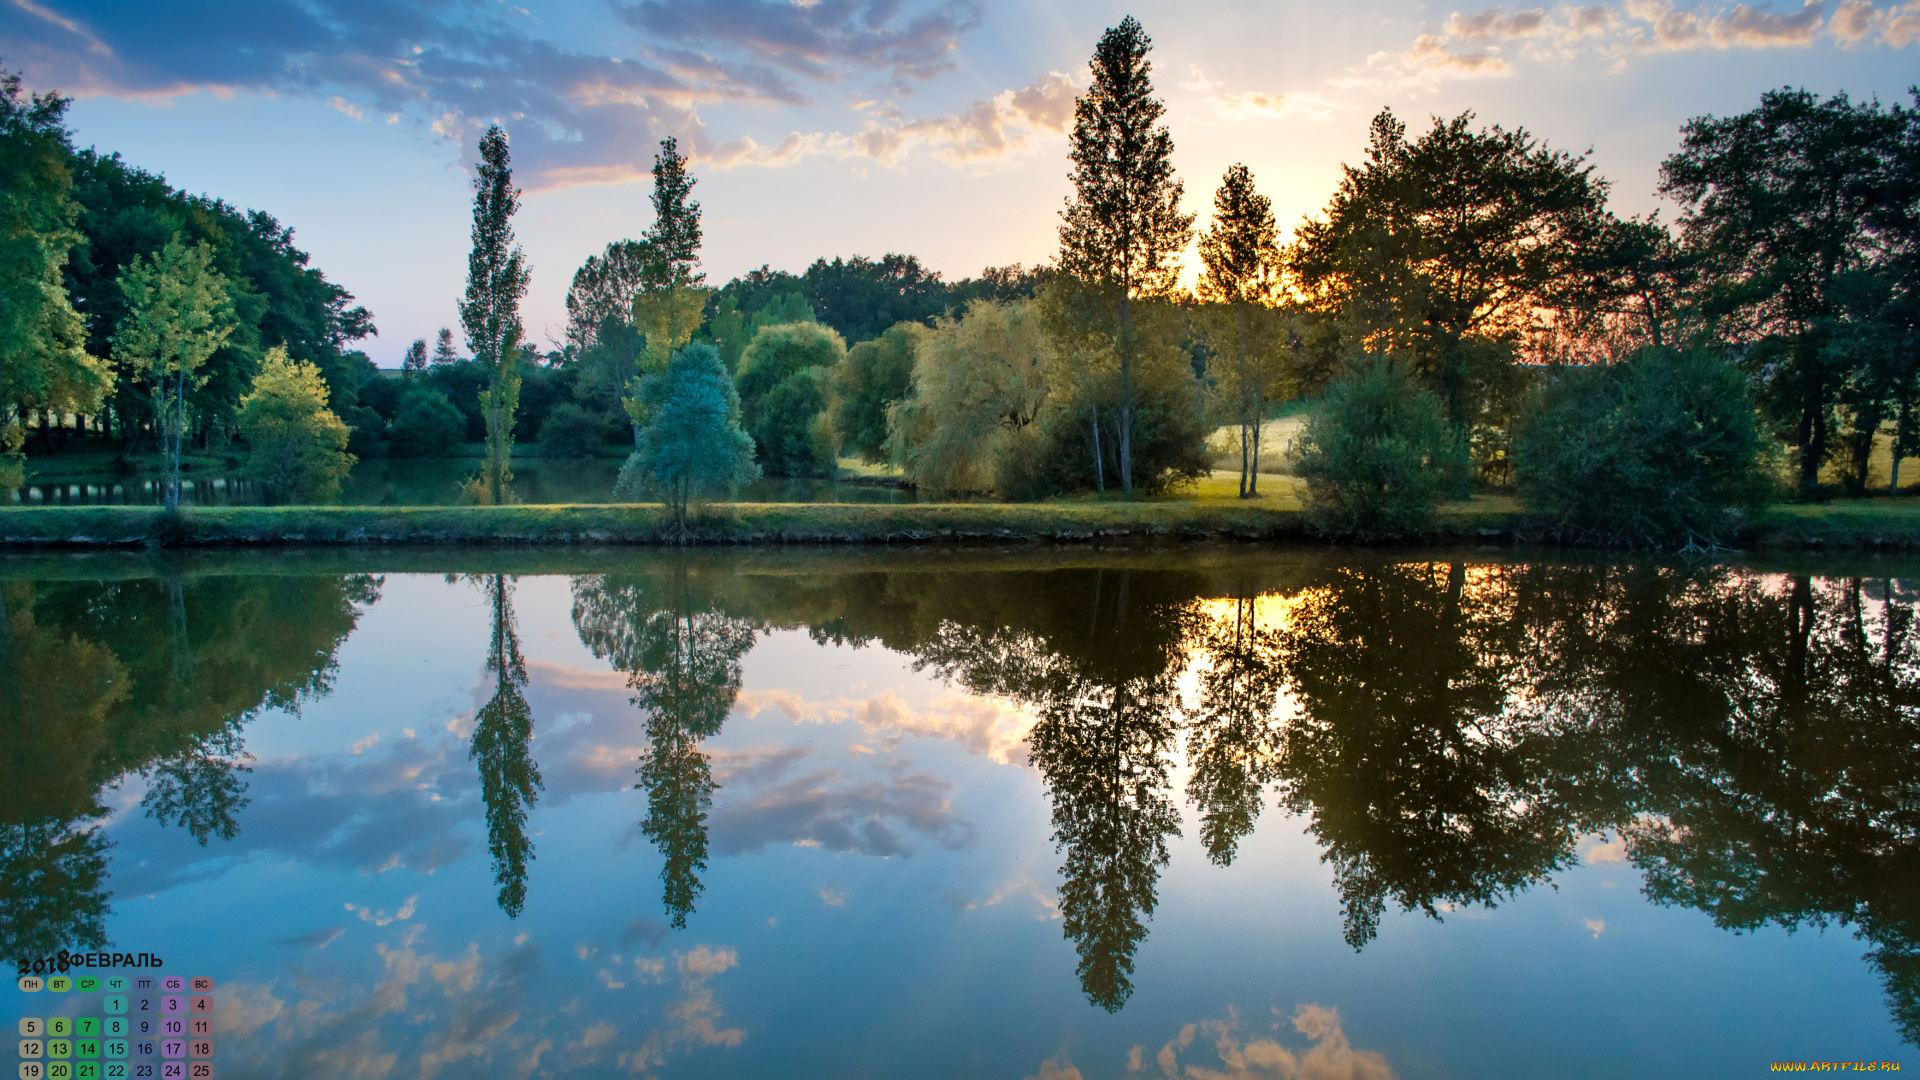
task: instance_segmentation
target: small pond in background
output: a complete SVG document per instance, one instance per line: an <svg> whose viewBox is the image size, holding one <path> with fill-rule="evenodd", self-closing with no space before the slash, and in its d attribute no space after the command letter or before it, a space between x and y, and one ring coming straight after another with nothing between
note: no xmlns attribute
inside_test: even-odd
<svg viewBox="0 0 1920 1080"><path fill-rule="evenodd" d="M1746 1077L1776 1061L1920 1059L1920 562L1869 559L1771 566L1191 547L1132 551L320 552L257 556L8 556L0 560L0 806L6 889L0 939L11 958L101 945L180 956L215 979L220 1076L1084 1077Z"/></svg>
<svg viewBox="0 0 1920 1080"><path fill-rule="evenodd" d="M460 501L460 486L479 469L479 459L442 458L438 459L369 459L356 464L344 482L339 505L453 505ZM534 459L515 460L513 487L521 504L613 503L613 488L624 459ZM145 474L126 476L90 474L69 476L35 475L11 497L14 505L158 505L165 500L159 478ZM916 491L887 485L814 479L766 478L740 488L734 497L745 502L818 502L889 503L917 501ZM189 505L258 505L263 501L259 486L235 473L192 471L183 474L183 501Z"/></svg>

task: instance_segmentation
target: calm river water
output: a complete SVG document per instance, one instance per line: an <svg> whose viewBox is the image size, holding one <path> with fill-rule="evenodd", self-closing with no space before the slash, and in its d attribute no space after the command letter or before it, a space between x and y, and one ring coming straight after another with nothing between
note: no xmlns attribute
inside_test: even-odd
<svg viewBox="0 0 1920 1080"><path fill-rule="evenodd" d="M0 561L0 800L5 872L0 934L10 958L83 947L154 951L177 973L215 977L217 1076L1084 1077L1748 1077L1778 1060L1920 1061L1920 563L1870 560L1775 567L1198 548L1118 552L322 553L251 557L8 557Z"/></svg>

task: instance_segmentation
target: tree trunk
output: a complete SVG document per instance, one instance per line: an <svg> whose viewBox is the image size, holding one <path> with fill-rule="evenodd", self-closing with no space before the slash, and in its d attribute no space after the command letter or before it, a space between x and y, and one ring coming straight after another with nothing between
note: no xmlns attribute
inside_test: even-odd
<svg viewBox="0 0 1920 1080"><path fill-rule="evenodd" d="M1091 405L1090 413L1093 442L1093 456L1096 469L1096 492L1104 495L1104 467L1102 450L1100 445L1097 402Z"/></svg>
<svg viewBox="0 0 1920 1080"><path fill-rule="evenodd" d="M1130 498L1133 492L1131 432L1132 405L1131 386L1130 289L1123 281L1121 303L1120 364L1120 397L1118 417L1117 444L1118 467L1123 496Z"/></svg>

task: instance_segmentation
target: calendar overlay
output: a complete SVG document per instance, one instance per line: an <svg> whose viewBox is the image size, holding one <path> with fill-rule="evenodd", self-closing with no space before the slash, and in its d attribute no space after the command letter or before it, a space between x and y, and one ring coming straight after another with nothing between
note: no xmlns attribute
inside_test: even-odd
<svg viewBox="0 0 1920 1080"><path fill-rule="evenodd" d="M215 1076L212 1025L214 980L206 976L188 977L145 972L125 975L22 976L17 979L23 1005L18 1023L19 1080L211 1080Z"/></svg>

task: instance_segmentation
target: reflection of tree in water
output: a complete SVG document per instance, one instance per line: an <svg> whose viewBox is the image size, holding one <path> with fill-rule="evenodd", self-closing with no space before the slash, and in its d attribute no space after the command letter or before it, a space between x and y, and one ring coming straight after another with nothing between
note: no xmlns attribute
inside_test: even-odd
<svg viewBox="0 0 1920 1080"><path fill-rule="evenodd" d="M476 715L469 756L477 762L499 907L512 919L522 912L526 896L528 864L533 858L533 845L526 831L526 817L544 785L530 751L533 719L524 691L528 678L519 644L512 604L512 582L504 575L494 574L478 579L490 607L491 633L486 669L495 679L494 694Z"/></svg>
<svg viewBox="0 0 1920 1080"><path fill-rule="evenodd" d="M1191 644L1205 653L1208 662L1198 673L1198 702L1186 711L1186 753L1191 772L1186 794L1200 812L1200 837L1211 861L1220 866L1231 865L1240 839L1251 832L1260 813L1265 786L1274 779L1279 730L1273 714L1284 684L1277 631L1256 623L1256 601L1249 597L1234 598L1227 616L1201 621Z"/></svg>
<svg viewBox="0 0 1920 1080"><path fill-rule="evenodd" d="M197 841L235 836L245 802L240 734L245 723L264 708L293 710L328 689L337 650L364 608L378 598L379 579L356 575L279 578L178 574L164 579L0 581L0 756L0 954L10 958L105 944L107 842L99 830L101 790L133 772L147 774L146 810L164 824L184 826Z"/></svg>
<svg viewBox="0 0 1920 1080"><path fill-rule="evenodd" d="M1045 779L1052 802L1053 839L1065 855L1060 901L1064 933L1075 941L1081 987L1094 1004L1114 1012L1132 995L1134 960L1157 902L1157 878L1169 859L1167 841L1179 833L1179 815L1170 795L1169 758L1178 729L1175 681L1185 661L1179 646L1188 621L1192 595L1136 594L1131 573L1085 575L1085 590L1028 587L1030 596L1065 596L1079 618L1059 619L1060 611L1029 617L1030 624L1053 630L1049 636L1017 628L980 629L948 623L918 653L923 663L974 690L1026 702L1039 717L1029 736L1033 762Z"/></svg>
<svg viewBox="0 0 1920 1080"><path fill-rule="evenodd" d="M742 659L753 645L755 624L704 608L692 596L686 567L679 563L663 589L657 580L598 576L574 580L574 621L584 643L597 655L627 674L633 703L646 717L648 744L638 763L639 787L647 792L648 808L641 830L662 854L663 903L675 927L683 928L703 888L700 876L707 867L708 839L706 820L716 786L701 741L719 732L741 688Z"/></svg>
<svg viewBox="0 0 1920 1080"><path fill-rule="evenodd" d="M1284 806L1307 817L1326 850L1342 900L1348 943L1357 949L1373 938L1388 899L1437 917L1443 905L1493 904L1573 861L1578 826L1555 797L1555 776L1544 769L1536 729L1506 708L1515 670L1511 624L1494 584L1483 580L1468 598L1465 567L1455 564L1399 566L1336 571L1329 587L1308 591L1281 633L1280 648L1300 715L1286 727L1277 772Z"/></svg>

